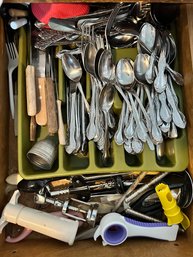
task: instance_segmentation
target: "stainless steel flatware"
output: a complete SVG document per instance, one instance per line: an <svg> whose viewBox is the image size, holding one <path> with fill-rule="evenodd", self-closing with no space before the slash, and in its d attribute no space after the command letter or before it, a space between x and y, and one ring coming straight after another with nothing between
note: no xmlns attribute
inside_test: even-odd
<svg viewBox="0 0 193 257"><path fill-rule="evenodd" d="M104 115L105 131L104 140L103 157L104 161L108 160L110 157L110 150L109 137L108 122L108 118L109 112L113 104L114 100L114 96L115 90L113 85L111 84L106 84L101 91L99 101L100 107Z"/></svg>
<svg viewBox="0 0 193 257"><path fill-rule="evenodd" d="M46 59L46 53L43 51L33 48L32 53L32 64L34 65L35 69L36 84L37 100L37 112L35 116L37 124L41 126L43 126L47 124L47 119L46 100L46 79L45 75Z"/></svg>
<svg viewBox="0 0 193 257"><path fill-rule="evenodd" d="M13 84L13 77L12 79L13 71L17 68L18 64L18 52L17 50L14 42L8 42L6 43L6 47L8 58L8 70L9 88L9 93L10 107L12 118L14 119L15 112L14 107L14 101Z"/></svg>

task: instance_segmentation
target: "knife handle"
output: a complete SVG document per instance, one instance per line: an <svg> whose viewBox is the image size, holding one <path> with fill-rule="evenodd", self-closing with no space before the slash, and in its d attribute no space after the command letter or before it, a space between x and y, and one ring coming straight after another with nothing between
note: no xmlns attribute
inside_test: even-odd
<svg viewBox="0 0 193 257"><path fill-rule="evenodd" d="M35 75L35 67L31 65L28 65L26 68L26 89L27 107L27 112L29 116L33 116L36 115L37 111L36 98L36 92Z"/></svg>
<svg viewBox="0 0 193 257"><path fill-rule="evenodd" d="M46 78L44 77L40 77L38 78L37 79L37 105L38 111L36 115L36 123L41 126L45 126L47 123L47 118L46 101Z"/></svg>
<svg viewBox="0 0 193 257"><path fill-rule="evenodd" d="M12 8L8 10L9 15L14 18L15 17L27 17L28 15L28 11L26 10L16 9Z"/></svg>
<svg viewBox="0 0 193 257"><path fill-rule="evenodd" d="M36 121L35 116L31 116L30 123L30 141L35 141L36 139L36 129L37 125Z"/></svg>
<svg viewBox="0 0 193 257"><path fill-rule="evenodd" d="M65 131L62 115L62 112L61 107L62 101L58 99L57 98L57 103L58 119L58 133L59 143L60 145L64 145L66 144L66 140Z"/></svg>
<svg viewBox="0 0 193 257"><path fill-rule="evenodd" d="M58 129L58 125L56 109L56 104L55 91L53 82L51 78L49 77L47 77L46 80L46 100L47 116L47 120L48 132L49 134L53 134L57 133Z"/></svg>

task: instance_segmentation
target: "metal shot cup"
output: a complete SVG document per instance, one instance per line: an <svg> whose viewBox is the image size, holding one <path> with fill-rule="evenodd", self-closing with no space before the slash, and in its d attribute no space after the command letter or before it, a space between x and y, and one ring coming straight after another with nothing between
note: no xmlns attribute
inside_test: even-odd
<svg viewBox="0 0 193 257"><path fill-rule="evenodd" d="M52 167L57 156L58 148L58 140L56 137L48 136L48 137L35 143L32 148L28 151L27 156L28 160L35 166L41 169L46 170L50 170Z"/></svg>

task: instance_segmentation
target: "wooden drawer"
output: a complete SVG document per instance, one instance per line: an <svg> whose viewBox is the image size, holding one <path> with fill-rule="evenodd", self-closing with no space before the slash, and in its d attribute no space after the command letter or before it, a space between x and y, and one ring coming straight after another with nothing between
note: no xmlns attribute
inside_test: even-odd
<svg viewBox="0 0 193 257"><path fill-rule="evenodd" d="M165 242L149 239L128 239L123 245L115 247L102 247L100 239L96 242L92 240L81 241L77 242L71 247L61 242L52 239L41 237L36 234L30 238L16 244L9 244L4 242L4 234L0 235L0 257L19 256L17 257L33 256L42 257L40 256L55 257L66 255L72 257L81 255L94 257L99 256L114 256L146 257L163 256L179 257L183 256L185 257L192 256L193 250L193 224L183 235L179 235L176 242ZM180 3L180 15L178 21L178 33L180 53L180 64L182 73L184 77L184 91L183 89L185 111L188 123L187 132L188 130L189 160L189 171L193 176L193 84L192 86L193 78L193 1L173 1L171 0L167 2ZM17 143L13 133L13 123L11 118L9 118L8 88L7 83L7 71L6 67L7 63L6 58L2 20L0 20L0 90L1 94L0 109L0 163L1 167L0 186L1 193L0 196L0 205L1 211L6 203L6 196L4 195L5 187L5 179L8 173L12 172L17 170ZM192 223L193 210L192 205L188 211L188 215ZM146 2L161 2L159 1L143 1ZM15 2L13 1L5 1L8 2Z"/></svg>

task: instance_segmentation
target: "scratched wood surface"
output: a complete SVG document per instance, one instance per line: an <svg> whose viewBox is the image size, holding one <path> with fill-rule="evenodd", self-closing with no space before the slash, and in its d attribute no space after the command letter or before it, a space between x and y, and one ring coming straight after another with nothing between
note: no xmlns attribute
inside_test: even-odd
<svg viewBox="0 0 193 257"><path fill-rule="evenodd" d="M21 242L17 244L7 244L3 245L0 249L0 257L25 257L29 256L44 257L59 257L63 256L70 257L77 257L81 256L88 257L151 257L192 257L193 250L192 237L186 237L186 235L181 235L176 242L170 242L141 238L130 238L123 244L115 247L109 246L102 246L100 237L96 242L93 240L87 240L79 241L75 242L73 246L69 246L65 243L50 239L46 238L41 239L37 237L36 239L28 239Z"/></svg>
<svg viewBox="0 0 193 257"><path fill-rule="evenodd" d="M189 165L189 170L193 175L193 4L189 4L189 5L181 7L180 24L179 30L180 29L178 36L180 41L179 43L180 49L180 62L184 78L184 104L187 120L188 135L189 153L190 160Z"/></svg>
<svg viewBox="0 0 193 257"><path fill-rule="evenodd" d="M9 107L7 79L7 67L6 54L4 40L3 26L2 19L0 19L0 94L1 98L0 103L0 193L0 208L2 207L5 201L4 191L5 187L4 179L7 174L9 162L9 140L8 142L9 134L9 116L10 118L9 111Z"/></svg>

